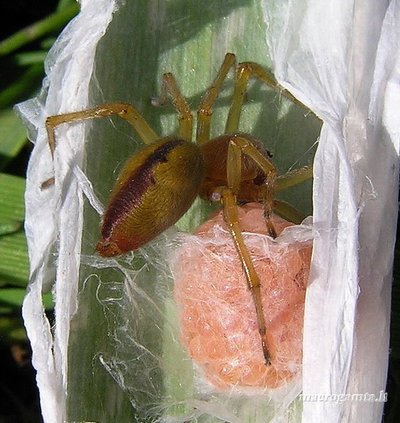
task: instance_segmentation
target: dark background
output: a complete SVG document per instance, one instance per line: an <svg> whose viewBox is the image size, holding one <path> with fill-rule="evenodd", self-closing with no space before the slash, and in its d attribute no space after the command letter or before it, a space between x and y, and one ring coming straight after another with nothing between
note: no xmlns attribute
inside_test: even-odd
<svg viewBox="0 0 400 423"><path fill-rule="evenodd" d="M42 422L38 394L35 379L35 373L31 363L31 353L28 341L10 339L0 327L0 423L37 423ZM21 0L0 0L0 41L10 36L17 31L47 16L56 9L59 0L41 0L37 1ZM21 71L15 62L13 55L0 57L0 91L4 90L15 78ZM3 172L25 177L26 166L32 146L28 142L18 156L9 163ZM36 79L32 81L31 91L28 95L34 95L44 74L39 72ZM21 49L21 51L35 50L41 48L39 40ZM21 326L24 326L19 308L15 312L15 319L20 320ZM23 93L16 101L21 101L27 98Z"/></svg>

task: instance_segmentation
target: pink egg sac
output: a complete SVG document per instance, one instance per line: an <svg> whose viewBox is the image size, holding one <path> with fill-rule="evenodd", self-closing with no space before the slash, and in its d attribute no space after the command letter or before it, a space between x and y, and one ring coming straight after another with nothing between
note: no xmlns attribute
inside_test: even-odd
<svg viewBox="0 0 400 423"><path fill-rule="evenodd" d="M295 235L294 227L290 229L291 234L273 239L267 236L262 206L254 202L239 208L240 224L256 270L260 278L263 307L269 341L268 347L273 357L271 365L265 364L257 322L254 302L237 253L221 212L202 225L195 234L187 237L174 258L172 267L175 281L174 294L180 315L181 340L200 372L215 389L223 391L233 388L277 388L300 373L302 358L302 336L305 293L308 280L312 248L312 241ZM287 227L294 225L274 215L273 221L278 235Z"/></svg>

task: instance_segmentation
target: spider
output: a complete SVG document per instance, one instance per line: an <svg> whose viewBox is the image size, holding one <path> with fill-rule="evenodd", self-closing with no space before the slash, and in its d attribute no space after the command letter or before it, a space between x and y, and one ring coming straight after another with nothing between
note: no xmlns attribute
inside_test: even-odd
<svg viewBox="0 0 400 423"><path fill-rule="evenodd" d="M238 220L238 203L259 202L263 204L266 227L269 235L275 239L276 233L271 217L273 210L292 221L298 220L298 214L293 207L274 198L276 190L299 183L311 177L312 171L311 167L304 167L279 177L268 152L260 141L250 135L238 131L241 110L249 79L253 77L272 87L293 101L298 102L290 93L280 88L274 78L261 66L253 62L244 62L237 65L235 55L228 52L213 82L203 96L197 112L196 142L192 143L193 116L188 103L180 92L174 77L171 73L163 74L160 103L169 98L179 116L179 129L177 135L160 138L132 104L120 103L107 103L91 109L47 117L46 125L50 150L53 156L56 147L55 130L58 125L75 121L116 115L129 122L146 145L126 161L117 179L101 224L101 238L95 249L103 257L116 256L141 247L178 221L189 208L198 195L203 199L221 202L225 220L240 259L254 302L263 353L266 365L271 363L260 291L260 282L242 235ZM224 134L210 139L212 109L231 68L235 69L234 91Z"/></svg>

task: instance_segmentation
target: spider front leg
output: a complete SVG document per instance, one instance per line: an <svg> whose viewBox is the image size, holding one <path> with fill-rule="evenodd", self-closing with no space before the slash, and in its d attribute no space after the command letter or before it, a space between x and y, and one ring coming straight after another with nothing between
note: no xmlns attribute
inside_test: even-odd
<svg viewBox="0 0 400 423"><path fill-rule="evenodd" d="M50 150L53 156L56 145L55 136L55 131L56 127L62 124L91 119L107 117L114 115L116 115L128 122L136 131L145 144L149 144L160 138L158 136L139 112L131 104L123 103L107 103L96 107L81 111L51 116L46 119L46 128L48 136L48 141Z"/></svg>
<svg viewBox="0 0 400 423"><path fill-rule="evenodd" d="M260 279L256 271L248 250L244 242L243 236L239 224L238 213L237 209L236 198L231 189L226 188L221 191L221 200L223 207L224 219L230 232L240 259L255 306L258 329L260 336L263 353L266 365L270 365L272 361L275 357L272 338L267 333L265 320L262 303Z"/></svg>
<svg viewBox="0 0 400 423"><path fill-rule="evenodd" d="M145 144L150 144L159 138L147 122L137 110L134 106L124 103L107 103L96 107L81 111L62 114L48 117L45 124L48 137L48 142L51 154L54 158L54 153L56 146L56 141L55 130L59 125L84 120L107 117L114 115L116 115L125 120L134 128ZM46 189L54 183L54 177L43 182L41 186L42 189Z"/></svg>
<svg viewBox="0 0 400 423"><path fill-rule="evenodd" d="M271 219L272 215L273 199L276 172L275 168L266 156L261 153L251 142L245 135L233 135L229 141L227 163L227 187L222 189L221 196L221 200L223 205L224 219L227 224L243 267L249 288L252 294L257 316L257 322L264 356L266 364L269 365L274 357L273 343L267 332L261 297L260 280L253 263L248 250L245 244L239 224L237 208L237 198L242 180L242 163L243 155L250 156L266 175L265 196L265 215L268 232L272 237L276 237L276 231Z"/></svg>
<svg viewBox="0 0 400 423"><path fill-rule="evenodd" d="M159 139L159 137L150 126L140 113L136 109L134 106L126 103L107 103L96 107L85 110L57 115L48 117L45 124L48 137L48 144L53 158L56 145L56 141L55 130L59 125L84 120L107 117L114 115L116 115L128 122L136 131L145 144L150 144ZM45 189L54 184L54 177L52 177L42 183L40 188Z"/></svg>
<svg viewBox="0 0 400 423"><path fill-rule="evenodd" d="M293 103L298 105L305 109L309 113L313 113L305 105L298 100L288 91L279 85L272 73L271 73L257 63L251 62L243 62L238 65L236 72L234 86L234 90L232 102L228 115L225 131L227 133L232 133L236 132L239 126L241 111L250 78L256 78L283 96L289 99Z"/></svg>
<svg viewBox="0 0 400 423"><path fill-rule="evenodd" d="M242 179L241 175L242 163L242 156L246 155L253 159L263 172L266 177L265 183L262 188L262 197L264 205L264 215L268 232L271 237L276 238L277 234L272 221L272 214L274 202L276 175L276 169L269 159L257 149L245 135L236 134L231 137L228 148L227 169L227 179L228 185L236 195L239 193L240 185Z"/></svg>
<svg viewBox="0 0 400 423"><path fill-rule="evenodd" d="M212 108L222 88L222 85L231 67L235 66L236 60L235 55L229 52L225 57L224 61L215 79L204 95L199 106L197 114L197 128L196 139L199 144L202 144L210 139L210 129L212 113Z"/></svg>
<svg viewBox="0 0 400 423"><path fill-rule="evenodd" d="M155 106L160 106L164 104L169 96L172 103L179 115L179 136L186 141L191 141L192 137L193 121L193 116L190 108L186 100L181 93L176 83L176 81L172 73L165 73L163 77L160 96L152 99L152 104Z"/></svg>

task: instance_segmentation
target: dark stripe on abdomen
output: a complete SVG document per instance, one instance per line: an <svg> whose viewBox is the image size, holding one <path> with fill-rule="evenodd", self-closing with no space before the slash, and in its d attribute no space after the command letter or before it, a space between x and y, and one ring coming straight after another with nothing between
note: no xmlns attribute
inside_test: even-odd
<svg viewBox="0 0 400 423"><path fill-rule="evenodd" d="M112 235L113 228L117 223L141 204L143 196L151 186L155 184L154 173L154 169L157 164L169 161L167 157L170 152L178 146L184 144L186 141L178 139L173 139L161 145L149 155L143 163L139 166L136 169L114 197L109 205L106 213L104 216L101 232L104 240L108 238Z"/></svg>

